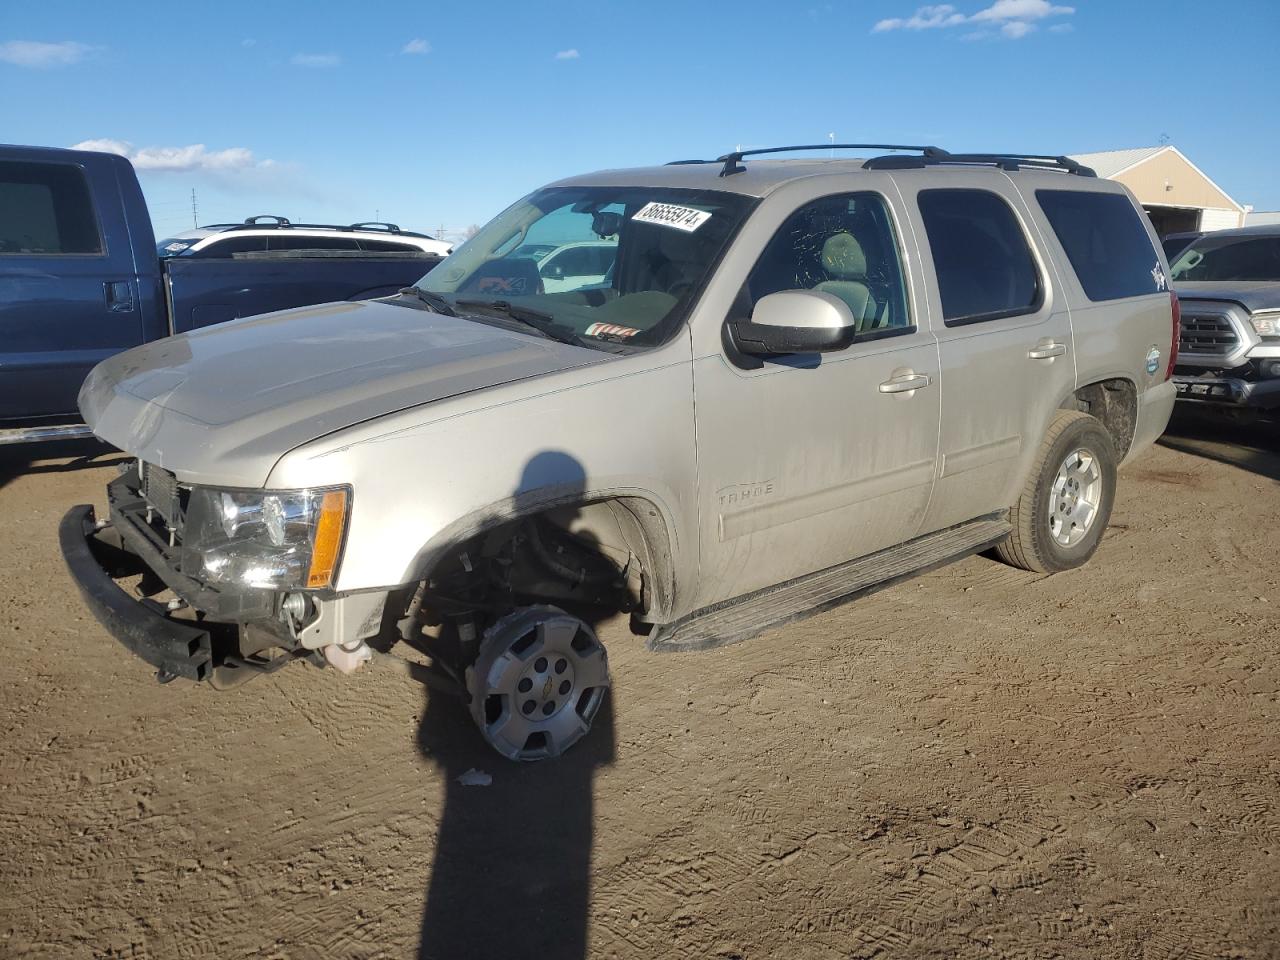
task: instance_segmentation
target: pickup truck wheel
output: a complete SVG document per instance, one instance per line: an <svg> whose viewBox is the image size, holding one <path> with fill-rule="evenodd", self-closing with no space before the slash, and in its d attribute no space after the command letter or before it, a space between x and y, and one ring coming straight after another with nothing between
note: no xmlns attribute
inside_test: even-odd
<svg viewBox="0 0 1280 960"><path fill-rule="evenodd" d="M466 678L472 715L486 741L508 759L530 761L557 757L586 735L610 685L606 651L589 624L553 606L523 607L496 622L484 634L475 663L467 669Z"/></svg>
<svg viewBox="0 0 1280 960"><path fill-rule="evenodd" d="M1037 461L1017 503L1010 510L1011 534L995 548L998 556L1009 564L1035 572L1054 573L1080 566L1093 555L1107 526L1114 498L1117 458L1113 440L1100 421L1080 411L1063 411L1054 418L1042 443Z"/></svg>

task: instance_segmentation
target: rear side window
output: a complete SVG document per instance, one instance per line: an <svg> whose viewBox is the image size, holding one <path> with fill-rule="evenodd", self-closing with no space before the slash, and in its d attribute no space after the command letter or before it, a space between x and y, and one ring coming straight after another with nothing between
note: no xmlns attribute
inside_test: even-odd
<svg viewBox="0 0 1280 960"><path fill-rule="evenodd" d="M84 174L78 167L68 164L44 164L0 161L0 255L100 255L103 250L94 210Z"/></svg>
<svg viewBox="0 0 1280 960"><path fill-rule="evenodd" d="M990 191L963 189L934 189L919 192L918 201L934 261L945 323L952 325L998 319L1034 312L1041 302L1041 290L1037 268L1023 232L1009 204Z"/></svg>
<svg viewBox="0 0 1280 960"><path fill-rule="evenodd" d="M1137 211L1126 196L1119 194L1047 189L1036 191L1036 198L1063 247L1087 297L1092 301L1103 301L1151 294L1165 289L1165 280L1158 256Z"/></svg>

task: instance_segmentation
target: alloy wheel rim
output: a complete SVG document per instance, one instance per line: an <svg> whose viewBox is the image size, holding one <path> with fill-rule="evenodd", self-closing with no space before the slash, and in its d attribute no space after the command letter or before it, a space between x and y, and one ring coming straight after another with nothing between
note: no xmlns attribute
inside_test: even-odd
<svg viewBox="0 0 1280 960"><path fill-rule="evenodd" d="M1061 464L1051 487L1048 508L1048 520L1051 535L1060 546L1073 547L1087 535L1097 518L1103 494L1102 474L1096 457L1088 449L1078 448L1068 454Z"/></svg>
<svg viewBox="0 0 1280 960"><path fill-rule="evenodd" d="M586 623L567 614L548 611L549 616L517 618L495 624L492 655L477 663L472 692L477 721L488 743L510 759L533 760L559 756L586 734L609 686L607 659L603 645Z"/></svg>

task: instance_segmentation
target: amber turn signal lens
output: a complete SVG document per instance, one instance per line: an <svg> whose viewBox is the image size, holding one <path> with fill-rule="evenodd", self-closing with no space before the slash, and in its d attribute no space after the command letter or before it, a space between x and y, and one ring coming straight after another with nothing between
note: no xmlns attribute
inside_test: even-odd
<svg viewBox="0 0 1280 960"><path fill-rule="evenodd" d="M348 495L345 490L328 491L323 495L316 530L307 582L308 588L323 588L331 585L340 552L346 517Z"/></svg>

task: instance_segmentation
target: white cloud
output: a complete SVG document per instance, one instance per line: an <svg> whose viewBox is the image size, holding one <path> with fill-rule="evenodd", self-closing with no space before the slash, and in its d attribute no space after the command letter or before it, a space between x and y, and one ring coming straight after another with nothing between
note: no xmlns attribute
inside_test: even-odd
<svg viewBox="0 0 1280 960"><path fill-rule="evenodd" d="M256 45L257 41L253 38L246 38L241 41L241 46L244 48L250 48Z"/></svg>
<svg viewBox="0 0 1280 960"><path fill-rule="evenodd" d="M997 0L991 6L973 15L970 19L974 21L1031 21L1059 15L1072 15L1076 9L1068 6L1056 6L1045 0Z"/></svg>
<svg viewBox="0 0 1280 960"><path fill-rule="evenodd" d="M73 41L49 42L15 40L0 43L0 61L21 67L46 68L70 65L80 61L93 48L88 45Z"/></svg>
<svg viewBox="0 0 1280 960"><path fill-rule="evenodd" d="M957 12L955 7L949 4L921 6L910 18L891 18L878 21L873 28L873 32L881 32L897 29L918 30L953 26L965 22L965 16Z"/></svg>
<svg viewBox="0 0 1280 960"><path fill-rule="evenodd" d="M292 65L310 68L328 68L335 67L341 64L341 58L338 54L326 53L322 54L314 53L296 53L291 59Z"/></svg>
<svg viewBox="0 0 1280 960"><path fill-rule="evenodd" d="M187 172L198 171L223 173L274 167L276 162L268 159L258 160L248 148L235 147L214 151L209 151L203 143L177 147L153 146L138 148L126 141L104 138L87 140L74 144L72 149L108 152L127 157L137 170L164 172Z"/></svg>
<svg viewBox="0 0 1280 960"><path fill-rule="evenodd" d="M1075 13L1075 7L1055 5L1047 0L996 0L991 5L971 15L962 14L951 4L920 6L911 17L882 19L874 24L872 33L902 29L917 30L952 27L967 24L986 25L1008 39L1020 39L1035 31L1038 21L1051 17L1068 16ZM987 36L984 31L965 33L961 39L972 40ZM1068 24L1059 24L1049 29L1056 33L1068 32L1072 27Z"/></svg>
<svg viewBox="0 0 1280 960"><path fill-rule="evenodd" d="M420 38L416 38L411 40L402 47L401 53L407 55L424 55L431 52L432 48L429 42Z"/></svg>
<svg viewBox="0 0 1280 960"><path fill-rule="evenodd" d="M578 59L580 56L579 51L575 48L558 51L554 56L554 60L569 60Z"/></svg>
<svg viewBox="0 0 1280 960"><path fill-rule="evenodd" d="M1060 23L1049 27L1049 32L1060 34L1073 32L1074 28L1072 24L1068 23Z"/></svg>

